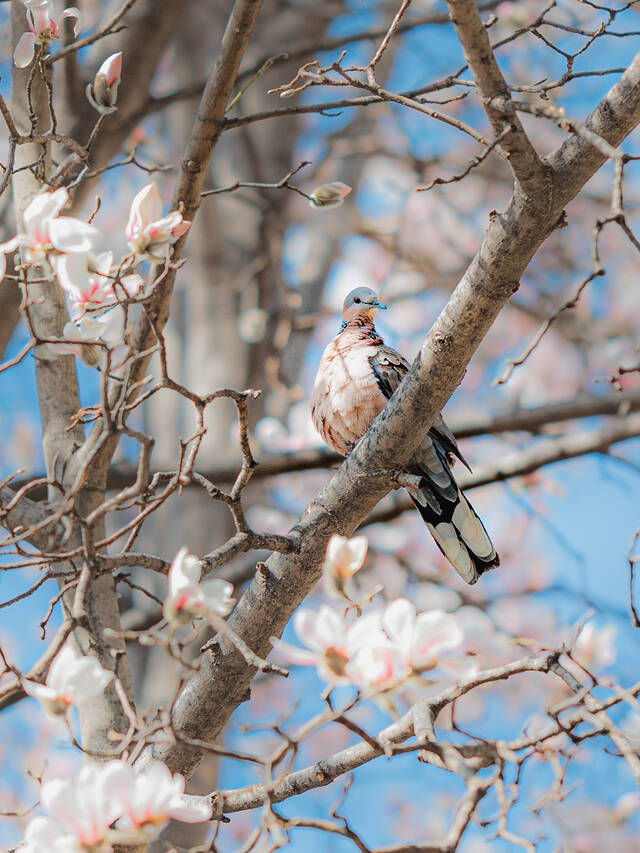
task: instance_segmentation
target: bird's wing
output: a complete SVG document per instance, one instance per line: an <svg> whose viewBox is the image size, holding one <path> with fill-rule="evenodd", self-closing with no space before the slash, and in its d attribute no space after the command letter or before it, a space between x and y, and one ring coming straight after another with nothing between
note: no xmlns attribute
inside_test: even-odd
<svg viewBox="0 0 640 853"><path fill-rule="evenodd" d="M387 399L391 397L410 367L409 362L391 347L379 346L375 355L369 359L373 371L375 375L380 389ZM428 434L437 441L447 453L457 457L470 471L471 468L459 449L454 436L444 420L441 414L438 414Z"/></svg>

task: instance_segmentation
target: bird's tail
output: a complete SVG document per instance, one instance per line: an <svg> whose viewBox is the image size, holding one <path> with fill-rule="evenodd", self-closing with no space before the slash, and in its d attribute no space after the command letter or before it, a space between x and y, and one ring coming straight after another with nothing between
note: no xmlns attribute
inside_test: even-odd
<svg viewBox="0 0 640 853"><path fill-rule="evenodd" d="M439 548L463 579L470 584L474 584L483 572L500 564L499 557L482 522L465 496L452 478L455 491L447 489L443 491L437 488L435 483L427 477L423 479L421 487L410 491L411 497Z"/></svg>

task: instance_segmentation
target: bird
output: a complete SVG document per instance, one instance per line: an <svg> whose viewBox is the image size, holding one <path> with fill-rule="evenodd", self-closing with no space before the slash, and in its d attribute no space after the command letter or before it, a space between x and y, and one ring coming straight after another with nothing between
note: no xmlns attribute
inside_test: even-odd
<svg viewBox="0 0 640 853"><path fill-rule="evenodd" d="M386 345L374 325L375 312L386 307L373 289L361 286L349 292L344 301L340 331L325 348L317 370L310 401L312 419L315 429L330 448L346 457L389 400L411 365L394 349ZM482 522L456 482L451 468L456 458L470 469L442 415L438 416L406 467L406 472L418 478L407 489L439 549L467 583L474 584L482 573L500 564L499 557Z"/></svg>

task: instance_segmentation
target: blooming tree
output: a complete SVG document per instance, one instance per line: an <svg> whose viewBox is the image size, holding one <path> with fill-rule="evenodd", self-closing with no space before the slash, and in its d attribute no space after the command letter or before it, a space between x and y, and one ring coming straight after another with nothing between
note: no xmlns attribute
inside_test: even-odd
<svg viewBox="0 0 640 853"><path fill-rule="evenodd" d="M13 0L0 8L5 31L12 30L11 91L0 88L5 133L0 198L5 202L0 249L0 380L3 386L0 571L7 622L0 629L0 707L11 736L3 739L0 839L9 849L41 853L138 853L165 850L272 850L323 839L316 848L348 850L637 849L640 755L635 588L640 388L637 341L640 298L633 284L639 244L636 128L640 120L640 56L634 56L637 4L471 2L370 4L364 9L236 0L231 10L198 0L84 1L65 9L53 0ZM348 290L361 283L382 292L390 308L380 331L415 362L383 413L343 462L323 448L309 423L308 392L321 345L340 330L337 308ZM454 577L397 489L411 486L406 464L466 373L449 418L459 440L484 437L464 448L475 470L457 475L463 488L485 487L477 497L503 564L470 588ZM555 462L605 454L606 471L582 458L570 471ZM579 512L579 542L569 531Z"/></svg>

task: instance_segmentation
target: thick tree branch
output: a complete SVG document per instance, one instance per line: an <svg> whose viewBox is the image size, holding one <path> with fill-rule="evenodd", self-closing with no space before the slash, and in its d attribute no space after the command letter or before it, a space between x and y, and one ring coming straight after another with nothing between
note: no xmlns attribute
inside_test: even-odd
<svg viewBox="0 0 640 853"><path fill-rule="evenodd" d="M390 472L407 463L436 416L462 378L469 361L498 314L515 290L532 256L555 227L563 209L606 159L583 139L571 138L549 157L555 171L551 201L537 206L517 192L504 213L494 215L478 254L427 337L416 360L388 405L295 527L301 546L298 555L272 555L265 571L258 574L230 616L229 625L259 656L268 654L271 636L279 636L293 611L317 581L328 538L334 532L350 535L390 487ZM210 740L218 735L236 706L247 699L248 686L255 672L228 642L221 638L219 646L204 657L199 672L185 685L173 708L173 725L189 737ZM587 125L615 146L640 123L640 54L587 120ZM171 769L190 774L201 757L198 748L179 742L156 747L151 753L167 761Z"/></svg>
<svg viewBox="0 0 640 853"><path fill-rule="evenodd" d="M499 95L509 100L510 92L493 54L487 30L482 23L474 0L448 0L449 9L469 67L483 100ZM548 172L526 134L517 115L507 117L494 107L486 105L485 109L496 138L502 134L505 126L510 124L512 132L502 140L501 146L508 155L510 166L524 193L540 195L547 189Z"/></svg>

